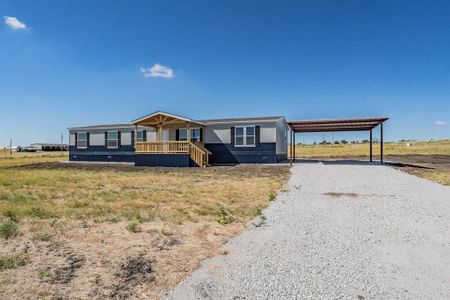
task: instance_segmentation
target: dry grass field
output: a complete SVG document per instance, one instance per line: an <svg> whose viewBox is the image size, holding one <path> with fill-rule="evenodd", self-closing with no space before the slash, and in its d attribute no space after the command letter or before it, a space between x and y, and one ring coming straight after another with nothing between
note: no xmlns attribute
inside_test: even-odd
<svg viewBox="0 0 450 300"><path fill-rule="evenodd" d="M450 140L439 140L441 141L401 142L384 142L384 155L450 155ZM338 157L351 156L368 156L369 152L369 143L358 143L358 144L308 145L296 145L296 152L297 156L306 157ZM379 158L380 143L373 143L373 151L374 157ZM406 146L407 142L411 144L410 147Z"/></svg>
<svg viewBox="0 0 450 300"><path fill-rule="evenodd" d="M0 159L0 293L2 299L54 298L87 299L119 299L130 298L155 299L198 267L202 260L217 255L220 247L233 236L245 229L245 224L260 214L280 190L289 175L289 168L285 166L246 166L185 169L141 168L128 165L74 164L59 161L66 159L66 154L15 154L12 158L5 152Z"/></svg>
<svg viewBox="0 0 450 300"><path fill-rule="evenodd" d="M384 149L385 161L399 162L409 164L420 166L421 167L406 166L399 169L418 176L446 185L450 185L450 140L442 140L438 141L406 142L389 142L384 144ZM319 145L296 145L296 156L300 158L315 159L313 158L328 159L368 159L369 151L369 143L359 143L361 144ZM379 160L380 145L377 143L373 145L374 160ZM405 145L411 142L410 146Z"/></svg>

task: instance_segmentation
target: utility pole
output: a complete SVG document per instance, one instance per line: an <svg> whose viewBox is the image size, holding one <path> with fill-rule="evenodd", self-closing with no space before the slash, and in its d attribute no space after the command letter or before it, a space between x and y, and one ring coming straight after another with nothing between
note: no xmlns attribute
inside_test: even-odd
<svg viewBox="0 0 450 300"><path fill-rule="evenodd" d="M63 134L62 132L60 136L61 146L61 153L63 153Z"/></svg>
<svg viewBox="0 0 450 300"><path fill-rule="evenodd" d="M10 155L12 155L12 139L10 139Z"/></svg>

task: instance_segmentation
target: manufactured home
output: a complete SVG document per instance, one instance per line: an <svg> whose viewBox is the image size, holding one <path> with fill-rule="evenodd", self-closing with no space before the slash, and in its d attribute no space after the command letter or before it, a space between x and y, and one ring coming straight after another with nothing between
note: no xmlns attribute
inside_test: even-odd
<svg viewBox="0 0 450 300"><path fill-rule="evenodd" d="M268 163L274 163L287 159L287 138L288 126L284 116L200 120L196 120L164 112L158 111L135 120L128 124L90 126L69 128L69 153L71 161L130 162L138 166L157 166L176 167L207 166L211 164Z"/></svg>

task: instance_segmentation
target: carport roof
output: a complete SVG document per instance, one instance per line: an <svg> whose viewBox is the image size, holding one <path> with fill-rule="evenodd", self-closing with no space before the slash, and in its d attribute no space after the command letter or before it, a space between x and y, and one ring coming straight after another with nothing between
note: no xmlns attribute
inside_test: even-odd
<svg viewBox="0 0 450 300"><path fill-rule="evenodd" d="M307 120L289 121L287 122L290 128L295 132L321 132L344 131L365 131L370 130L389 119L388 117L377 117L375 118L368 118L346 119L317 120Z"/></svg>

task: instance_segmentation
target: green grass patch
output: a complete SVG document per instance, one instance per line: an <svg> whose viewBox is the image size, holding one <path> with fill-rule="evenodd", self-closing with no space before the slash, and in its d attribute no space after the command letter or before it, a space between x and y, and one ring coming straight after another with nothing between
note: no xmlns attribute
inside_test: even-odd
<svg viewBox="0 0 450 300"><path fill-rule="evenodd" d="M18 267L26 265L29 261L28 257L24 255L20 254L21 255L4 256L0 257L0 271L8 269L14 269Z"/></svg>
<svg viewBox="0 0 450 300"><path fill-rule="evenodd" d="M14 222L10 220L8 220L0 224L0 236L5 239L9 239L16 236L18 233L18 225Z"/></svg>

